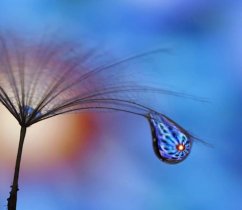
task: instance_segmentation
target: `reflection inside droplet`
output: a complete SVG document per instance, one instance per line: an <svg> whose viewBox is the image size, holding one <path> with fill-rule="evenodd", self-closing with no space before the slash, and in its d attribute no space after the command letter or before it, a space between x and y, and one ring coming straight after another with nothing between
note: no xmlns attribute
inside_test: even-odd
<svg viewBox="0 0 242 210"><path fill-rule="evenodd" d="M181 144L178 144L176 147L178 151L184 151L186 149L185 145Z"/></svg>
<svg viewBox="0 0 242 210"><path fill-rule="evenodd" d="M148 118L151 128L152 132L153 144L154 151L157 157L164 162L172 164L181 162L182 161L189 155L191 149L192 143L192 139L188 132L187 132L173 121L170 119L161 114L157 113L150 113Z"/></svg>

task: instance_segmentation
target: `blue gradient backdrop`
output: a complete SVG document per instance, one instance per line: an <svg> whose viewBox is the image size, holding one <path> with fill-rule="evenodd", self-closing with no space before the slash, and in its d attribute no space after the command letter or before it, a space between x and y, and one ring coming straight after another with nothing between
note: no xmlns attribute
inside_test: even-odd
<svg viewBox="0 0 242 210"><path fill-rule="evenodd" d="M78 210L82 209L91 210L225 210L242 210L242 160L241 155L242 117L242 21L242 1L210 0L105 0L101 1L69 0L1 0L0 5L0 25L3 29L10 28L21 30L25 33L41 33L45 30L49 31L62 30L71 35L73 39L87 38L91 42L97 43L115 55L121 58L127 55L160 47L168 47L172 49L172 53L168 55L151 56L144 62L136 62L130 64L128 68L137 68L139 72L146 72L150 84L208 98L211 103L203 103L183 98L177 99L170 97L156 96L150 99L153 107L166 114L193 133L214 145L214 149L199 143L195 143L190 157L180 165L166 165L157 160L152 150L150 133L148 123L141 118L124 114L106 113L98 120L100 127L98 135L99 142L84 166L76 160L75 167L64 163L62 167L52 170L51 175L40 176L29 179L21 178L21 190L19 196L18 210ZM4 209L9 188L8 178L1 171L0 202L0 209ZM148 79L140 73L133 75L141 81Z"/></svg>

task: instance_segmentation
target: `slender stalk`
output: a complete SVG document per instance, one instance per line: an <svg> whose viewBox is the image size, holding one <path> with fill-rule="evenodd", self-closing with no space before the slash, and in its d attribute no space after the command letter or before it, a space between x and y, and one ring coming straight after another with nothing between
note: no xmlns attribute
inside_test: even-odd
<svg viewBox="0 0 242 210"><path fill-rule="evenodd" d="M10 194L9 198L7 199L8 203L8 210L16 210L17 200L17 193L19 189L18 186L19 175L21 159L25 136L26 134L26 127L23 127L22 125L20 133L20 138L19 143L18 150L15 167L13 182L11 188L12 188Z"/></svg>

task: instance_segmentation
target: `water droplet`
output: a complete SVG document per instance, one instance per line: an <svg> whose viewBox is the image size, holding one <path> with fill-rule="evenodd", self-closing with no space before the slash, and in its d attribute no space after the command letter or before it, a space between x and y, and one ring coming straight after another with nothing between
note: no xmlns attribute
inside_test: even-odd
<svg viewBox="0 0 242 210"><path fill-rule="evenodd" d="M153 148L156 155L159 159L167 163L173 164L178 163L184 160L189 154L191 150L192 144L192 139L191 135L173 121L170 119L161 114L157 113L150 113L148 117L152 132L153 142Z"/></svg>

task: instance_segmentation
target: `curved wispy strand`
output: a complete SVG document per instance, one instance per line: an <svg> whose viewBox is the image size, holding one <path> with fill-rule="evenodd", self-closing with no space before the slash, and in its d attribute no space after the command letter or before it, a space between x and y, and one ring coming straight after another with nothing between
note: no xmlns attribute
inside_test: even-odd
<svg viewBox="0 0 242 210"><path fill-rule="evenodd" d="M95 50L86 50L86 48L81 46L76 50L74 45L67 42L52 41L42 41L38 43L24 40L13 36L9 37L0 34L0 101L18 121L21 127L21 133L12 188L8 202L8 210L16 210L18 184L18 180L22 150L27 127L28 127L38 122L64 113L97 110L106 110L121 111L145 117L149 121L152 133L154 151L160 160L169 163L177 163L182 161L187 157L190 152L194 137L180 126L163 114L144 105L139 103L135 95L141 93L165 94L190 98L195 97L168 90L151 87L133 82L124 81L121 76L122 72L120 65L141 57L156 53L165 52L169 52L169 49L160 49L131 56L121 60L102 65L95 65L93 61L95 54Z"/></svg>

